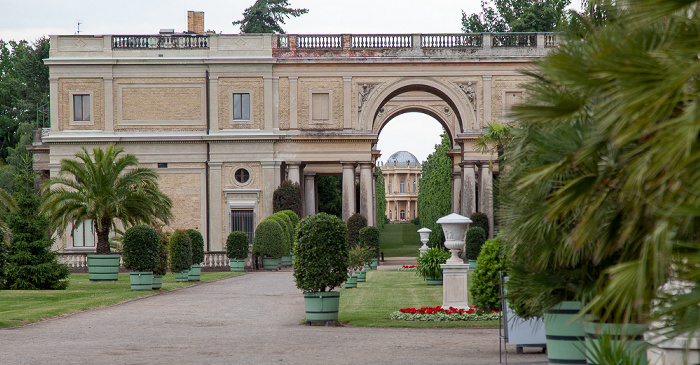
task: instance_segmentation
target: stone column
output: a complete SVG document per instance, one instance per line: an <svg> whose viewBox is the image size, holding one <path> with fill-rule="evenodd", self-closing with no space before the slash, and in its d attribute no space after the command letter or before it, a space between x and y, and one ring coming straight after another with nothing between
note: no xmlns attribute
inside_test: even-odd
<svg viewBox="0 0 700 365"><path fill-rule="evenodd" d="M463 176L462 179L462 184L461 215L468 217L476 211L476 185L475 166L473 162L461 163Z"/></svg>
<svg viewBox="0 0 700 365"><path fill-rule="evenodd" d="M461 213L461 206L462 184L462 179L461 177L462 173L458 171L452 173L452 212L459 214Z"/></svg>
<svg viewBox="0 0 700 365"><path fill-rule="evenodd" d="M342 218L345 223L355 212L355 162L341 162L343 170L342 177L343 186L342 189Z"/></svg>
<svg viewBox="0 0 700 365"><path fill-rule="evenodd" d="M282 179L282 175L281 162L277 161L275 161L275 189L276 189L280 186Z"/></svg>
<svg viewBox="0 0 700 365"><path fill-rule="evenodd" d="M483 111L484 112L482 129L484 127L492 121L492 86L492 75L482 75L483 85ZM475 126L475 128L479 129L479 126Z"/></svg>
<svg viewBox="0 0 700 365"><path fill-rule="evenodd" d="M301 185L301 181L300 162L287 162L288 168L288 178L286 178L292 182L297 183Z"/></svg>
<svg viewBox="0 0 700 365"><path fill-rule="evenodd" d="M223 229L224 223L223 221L224 213L222 209L222 162L209 162L209 195L209 236L209 247L211 251L220 251L224 250L223 239Z"/></svg>
<svg viewBox="0 0 700 365"><path fill-rule="evenodd" d="M361 214L366 217L368 222L373 222L373 214L372 210L373 206L372 199L372 167L375 165L371 162L362 162L360 165L360 206Z"/></svg>
<svg viewBox="0 0 700 365"><path fill-rule="evenodd" d="M316 187L315 183L316 173L314 172L304 172L304 179L305 180L304 187L304 217L316 214Z"/></svg>
<svg viewBox="0 0 700 365"><path fill-rule="evenodd" d="M275 161L261 161L262 169L262 195L261 199L262 203L262 218L270 216L273 212L273 196L275 188L275 184L274 180L275 174Z"/></svg>
<svg viewBox="0 0 700 365"><path fill-rule="evenodd" d="M493 188L492 173L489 169L489 164L487 160L486 162L481 162L479 174L479 200L478 209L480 211L488 216L489 228L488 237L493 238L494 227L493 226Z"/></svg>

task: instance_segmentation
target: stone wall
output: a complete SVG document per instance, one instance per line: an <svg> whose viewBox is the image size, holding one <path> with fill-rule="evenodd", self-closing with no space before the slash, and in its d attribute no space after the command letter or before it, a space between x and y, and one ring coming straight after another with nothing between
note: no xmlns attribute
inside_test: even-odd
<svg viewBox="0 0 700 365"><path fill-rule="evenodd" d="M104 115L105 108L104 85L103 79L93 78L83 78L63 79L58 80L58 104L59 130L104 130ZM73 116L70 114L72 109L72 94L88 93L91 95L92 111L91 120L87 121L73 122Z"/></svg>
<svg viewBox="0 0 700 365"><path fill-rule="evenodd" d="M219 129L263 129L264 125L264 99L263 78L218 78L218 97L219 103L218 107L219 115ZM233 121L233 93L250 93L250 121Z"/></svg>

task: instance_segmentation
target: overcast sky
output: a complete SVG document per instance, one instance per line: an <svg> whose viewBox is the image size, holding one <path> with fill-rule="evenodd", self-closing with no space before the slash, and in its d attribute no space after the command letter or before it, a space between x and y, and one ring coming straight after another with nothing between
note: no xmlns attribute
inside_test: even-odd
<svg viewBox="0 0 700 365"><path fill-rule="evenodd" d="M178 33L187 29L187 10L205 11L205 29L228 34L239 33L239 26L234 27L231 22L242 18L243 11L253 4L253 0L19 0L0 0L0 40L34 40L42 36L54 34L65 35L76 34L80 21L80 34L156 34L162 28L174 28ZM461 33L461 11L471 14L481 10L479 0L290 0L292 8L309 8L309 13L287 21L283 28L289 34L436 33ZM393 153L400 150L411 151L421 162L432 152L443 128L433 118L419 113L409 113L398 117L391 121L380 136L379 146L383 162ZM580 0L573 0L574 5L580 4Z"/></svg>

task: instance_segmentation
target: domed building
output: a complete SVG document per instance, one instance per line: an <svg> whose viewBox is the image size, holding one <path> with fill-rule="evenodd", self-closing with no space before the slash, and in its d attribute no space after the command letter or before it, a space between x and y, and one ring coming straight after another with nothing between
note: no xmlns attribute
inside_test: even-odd
<svg viewBox="0 0 700 365"><path fill-rule="evenodd" d="M417 208L418 186L422 171L422 166L416 157L411 153L407 151L398 151L390 156L385 164L380 166L384 177L386 202L387 206L385 214L390 222L404 222L414 220L417 216Z"/></svg>

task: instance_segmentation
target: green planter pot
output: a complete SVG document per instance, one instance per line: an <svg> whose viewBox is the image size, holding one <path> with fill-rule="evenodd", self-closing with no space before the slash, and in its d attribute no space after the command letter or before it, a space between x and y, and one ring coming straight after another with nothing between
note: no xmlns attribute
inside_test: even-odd
<svg viewBox="0 0 700 365"><path fill-rule="evenodd" d="M475 271L477 267L477 260L470 260L472 259L468 260L469 270L470 271Z"/></svg>
<svg viewBox="0 0 700 365"><path fill-rule="evenodd" d="M266 270L279 270L280 268L281 262L281 258L279 257L263 257L263 268Z"/></svg>
<svg viewBox="0 0 700 365"><path fill-rule="evenodd" d="M355 274L357 277L357 282L366 282L366 271L356 271Z"/></svg>
<svg viewBox="0 0 700 365"><path fill-rule="evenodd" d="M130 275L131 291L148 291L152 290L153 280L153 274L150 270L146 272L131 272Z"/></svg>
<svg viewBox="0 0 700 365"><path fill-rule="evenodd" d="M153 277L153 282L152 289L154 290L158 290L162 288L162 280L163 276L154 274Z"/></svg>
<svg viewBox="0 0 700 365"><path fill-rule="evenodd" d="M374 258L371 262L370 265L372 269L372 270L376 270L379 265L379 263L378 259Z"/></svg>
<svg viewBox="0 0 700 365"><path fill-rule="evenodd" d="M243 272L244 270L245 260L241 259L231 259L230 262L230 271L237 272Z"/></svg>
<svg viewBox="0 0 700 365"><path fill-rule="evenodd" d="M581 308L581 302L575 301L565 301L556 305L544 313L544 320L548 359L550 364L586 364L585 350L583 352L584 331L582 318L573 321L578 314Z"/></svg>
<svg viewBox="0 0 700 365"><path fill-rule="evenodd" d="M281 259L281 266L287 267L292 265L292 256L290 255L286 256L282 256Z"/></svg>
<svg viewBox="0 0 700 365"><path fill-rule="evenodd" d="M201 265L191 265L188 276L188 281L200 281L201 269Z"/></svg>
<svg viewBox="0 0 700 365"><path fill-rule="evenodd" d="M312 322L321 322L336 321L338 320L339 300L340 293L331 291L332 292L324 292L304 293L304 297L306 321L307 323Z"/></svg>
<svg viewBox="0 0 700 365"><path fill-rule="evenodd" d="M183 271L174 273L176 282L188 282L189 270L185 270Z"/></svg>
<svg viewBox="0 0 700 365"><path fill-rule="evenodd" d="M602 323L585 321L583 324L585 334L586 356L587 364L591 364L600 365L591 357L591 349L600 347L601 336L610 335L609 342L617 342L625 338L626 350L630 352L635 352L634 356L628 356L635 360L639 360L643 364L647 363L646 349L649 345L644 341L643 336L644 331L648 329L648 326L637 324L626 324Z"/></svg>
<svg viewBox="0 0 700 365"><path fill-rule="evenodd" d="M372 270L371 263L371 261L364 264L364 271L365 269L367 271Z"/></svg>
<svg viewBox="0 0 700 365"><path fill-rule="evenodd" d="M355 275L349 275L345 283L345 288L356 288L357 286L357 276Z"/></svg>
<svg viewBox="0 0 700 365"><path fill-rule="evenodd" d="M120 255L116 254L100 255L93 254L87 255L89 279L91 281L117 281L118 277L120 261Z"/></svg>
<svg viewBox="0 0 700 365"><path fill-rule="evenodd" d="M443 285L443 278L441 274L440 276L435 278L431 277L427 277L426 280L427 285Z"/></svg>

